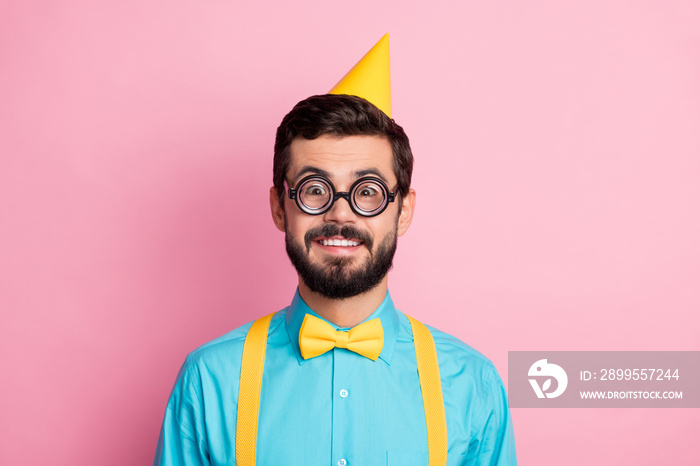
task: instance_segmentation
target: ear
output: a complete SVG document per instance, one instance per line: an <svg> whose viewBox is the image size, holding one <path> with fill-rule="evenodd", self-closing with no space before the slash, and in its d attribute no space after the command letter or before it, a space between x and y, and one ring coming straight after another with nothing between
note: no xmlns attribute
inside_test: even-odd
<svg viewBox="0 0 700 466"><path fill-rule="evenodd" d="M410 189L407 195L402 197L402 202L401 213L398 220L397 225L397 235L400 236L404 234L408 229L412 221L413 216L415 207L416 197L416 193L414 189Z"/></svg>
<svg viewBox="0 0 700 466"><path fill-rule="evenodd" d="M273 221L275 225L280 231L285 232L285 221L284 208L280 201L280 197L275 187L274 186L270 188L270 207Z"/></svg>

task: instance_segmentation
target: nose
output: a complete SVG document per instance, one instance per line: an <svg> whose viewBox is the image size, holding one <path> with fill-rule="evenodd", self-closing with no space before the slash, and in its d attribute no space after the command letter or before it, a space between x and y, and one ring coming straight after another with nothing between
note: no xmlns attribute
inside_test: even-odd
<svg viewBox="0 0 700 466"><path fill-rule="evenodd" d="M324 221L331 223L335 223L339 224L346 223L355 223L357 220L357 216L351 207L348 199L344 197L341 197L336 200L329 210L323 214Z"/></svg>

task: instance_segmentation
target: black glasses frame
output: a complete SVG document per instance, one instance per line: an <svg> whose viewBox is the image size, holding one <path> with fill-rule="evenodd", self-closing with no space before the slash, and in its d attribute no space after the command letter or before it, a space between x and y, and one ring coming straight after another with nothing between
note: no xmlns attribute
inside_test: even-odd
<svg viewBox="0 0 700 466"><path fill-rule="evenodd" d="M328 185L331 189L331 195L328 202L323 206L317 209L313 209L303 204L299 198L297 189L293 188L286 182L288 189L288 198L295 201L300 210L310 215L320 215L330 210L338 199L343 198L348 202L353 212L361 216L368 217L373 217L381 214L388 206L390 202L394 202L395 198L395 191L391 192L385 182L379 178L372 176L368 176L360 178L353 183L348 192L336 192L335 187L329 179L323 176L314 174L303 178L296 185L301 186L307 182L316 179ZM362 209L353 202L355 191L361 184L370 181L379 185L383 191L385 202L375 210L369 211Z"/></svg>

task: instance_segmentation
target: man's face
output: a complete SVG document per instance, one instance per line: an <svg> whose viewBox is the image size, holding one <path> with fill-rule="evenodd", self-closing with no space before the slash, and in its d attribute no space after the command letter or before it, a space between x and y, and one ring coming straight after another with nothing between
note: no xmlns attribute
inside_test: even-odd
<svg viewBox="0 0 700 466"><path fill-rule="evenodd" d="M284 193L282 210L277 192L273 188L270 200L275 224L284 232L287 252L301 279L310 290L332 299L343 299L369 291L385 280L395 252L397 237L405 232L412 216L414 193L390 203L385 211L374 217L365 217L354 213L346 199L338 199L328 211L320 215L310 215L301 211L293 200ZM397 182L393 169L393 154L388 139L377 136L360 136L338 137L325 135L313 140L298 138L291 143L291 164L286 176L288 184L294 188L303 177L314 174L321 174L328 177L338 192L347 192L354 181L365 176L374 176L383 180L391 191L395 191ZM399 214L401 201L404 205Z"/></svg>

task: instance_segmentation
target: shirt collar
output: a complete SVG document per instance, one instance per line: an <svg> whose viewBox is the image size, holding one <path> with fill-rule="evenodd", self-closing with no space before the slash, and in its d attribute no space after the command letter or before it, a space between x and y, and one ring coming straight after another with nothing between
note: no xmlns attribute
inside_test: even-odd
<svg viewBox="0 0 700 466"><path fill-rule="evenodd" d="M399 321L397 313L389 293L387 289L386 297L376 310L363 322L376 318L380 319L384 333L384 343L383 348L378 358L390 365L399 330ZM299 345L299 332L305 315L310 314L321 319L325 320L310 308L302 299L297 288L296 292L288 309L286 317L286 326L292 347L300 365L306 362L301 355ZM326 321L337 330L347 330L349 329L339 327L330 322Z"/></svg>

